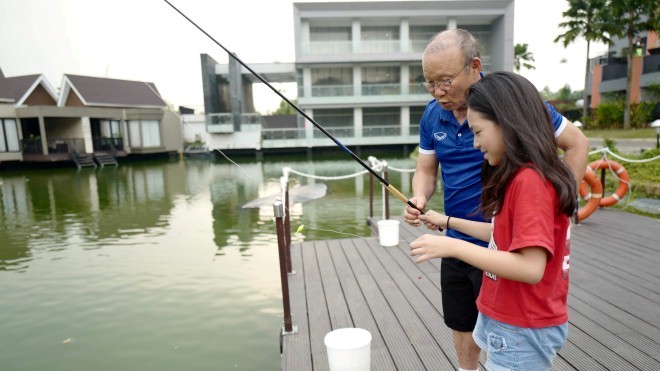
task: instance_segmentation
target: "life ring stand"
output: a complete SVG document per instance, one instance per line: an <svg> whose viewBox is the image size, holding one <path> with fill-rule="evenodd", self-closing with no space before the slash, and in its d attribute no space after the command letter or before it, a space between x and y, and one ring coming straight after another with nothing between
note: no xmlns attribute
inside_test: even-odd
<svg viewBox="0 0 660 371"><path fill-rule="evenodd" d="M580 185L580 195L587 200L587 204L578 210L578 221L582 221L592 214L599 206L603 193L602 185L600 181L593 171L586 171L583 179ZM589 186L590 190L587 190L587 185Z"/></svg>
<svg viewBox="0 0 660 371"><path fill-rule="evenodd" d="M611 206L615 204L625 196L629 189L630 178L628 173L622 165L614 161L605 159L604 159L594 161L588 165L585 175L588 173L594 174L599 169L611 169L616 175L619 181L616 191L612 195L600 199L599 206L604 207ZM588 196L587 188L580 186L580 196L586 200Z"/></svg>

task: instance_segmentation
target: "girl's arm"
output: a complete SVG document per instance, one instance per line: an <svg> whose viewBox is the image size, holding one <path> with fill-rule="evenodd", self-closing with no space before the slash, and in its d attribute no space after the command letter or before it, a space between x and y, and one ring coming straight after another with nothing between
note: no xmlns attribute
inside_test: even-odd
<svg viewBox="0 0 660 371"><path fill-rule="evenodd" d="M491 224L487 222L480 222L448 216L428 209L423 215L419 215L418 218L424 222L429 229L437 230L437 227L432 229L432 225L438 226L444 229L450 228L457 231L464 233L481 240L488 242L491 236Z"/></svg>
<svg viewBox="0 0 660 371"><path fill-rule="evenodd" d="M410 247L412 256L418 256L416 264L433 258L453 257L461 260L473 266L506 279L532 284L538 283L543 277L547 261L547 250L537 246L526 247L512 252L494 250L475 245L465 241L449 237L426 234L411 242ZM453 217L449 224L453 227Z"/></svg>

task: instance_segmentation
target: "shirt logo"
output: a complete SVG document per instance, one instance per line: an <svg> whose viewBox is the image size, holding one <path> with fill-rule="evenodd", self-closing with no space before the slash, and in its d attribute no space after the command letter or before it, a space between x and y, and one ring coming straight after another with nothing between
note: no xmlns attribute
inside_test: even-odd
<svg viewBox="0 0 660 371"><path fill-rule="evenodd" d="M441 132L437 132L433 134L433 135L436 140L441 141L445 139L447 137L447 133Z"/></svg>

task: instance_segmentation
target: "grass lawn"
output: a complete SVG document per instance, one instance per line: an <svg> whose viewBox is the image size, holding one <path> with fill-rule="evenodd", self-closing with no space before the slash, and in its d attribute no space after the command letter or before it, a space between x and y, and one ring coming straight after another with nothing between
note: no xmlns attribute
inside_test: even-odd
<svg viewBox="0 0 660 371"><path fill-rule="evenodd" d="M584 134L588 137L595 138L618 139L627 139L644 138L655 139L657 134L655 128L645 128L641 129L605 129L583 130Z"/></svg>

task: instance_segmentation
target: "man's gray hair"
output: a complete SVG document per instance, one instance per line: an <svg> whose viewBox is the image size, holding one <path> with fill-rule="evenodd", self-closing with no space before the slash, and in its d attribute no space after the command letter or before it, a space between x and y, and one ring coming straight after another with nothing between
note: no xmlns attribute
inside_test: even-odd
<svg viewBox="0 0 660 371"><path fill-rule="evenodd" d="M433 37L424 51L424 57L440 52L453 47L459 47L460 50L463 57L463 64L466 64L474 58L480 56L479 50L480 46L478 42L471 33L463 29L453 29L440 32Z"/></svg>

